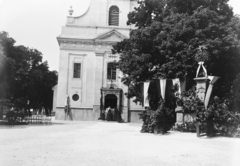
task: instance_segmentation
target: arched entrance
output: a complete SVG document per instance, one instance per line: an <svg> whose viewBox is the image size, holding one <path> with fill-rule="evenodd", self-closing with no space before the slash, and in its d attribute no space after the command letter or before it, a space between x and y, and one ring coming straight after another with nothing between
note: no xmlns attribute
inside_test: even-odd
<svg viewBox="0 0 240 166"><path fill-rule="evenodd" d="M109 107L112 108L116 108L117 106L117 99L116 95L112 94L108 94L105 96L105 100L104 104L105 102L104 108L105 106L105 109Z"/></svg>
<svg viewBox="0 0 240 166"><path fill-rule="evenodd" d="M121 117L122 109L122 89L118 88L101 88L101 94L100 105L101 103L100 112L100 118L98 119L106 120L107 116L106 113L109 107L111 108L111 112L113 113L111 116L113 121L117 121L121 122L122 121Z"/></svg>

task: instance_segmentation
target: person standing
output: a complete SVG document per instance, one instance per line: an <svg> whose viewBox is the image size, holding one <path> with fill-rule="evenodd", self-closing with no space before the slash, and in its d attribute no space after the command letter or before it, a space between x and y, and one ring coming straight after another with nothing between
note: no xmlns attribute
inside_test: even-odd
<svg viewBox="0 0 240 166"><path fill-rule="evenodd" d="M116 108L117 107L113 108L112 115L113 113L112 119L113 121L117 121L117 112Z"/></svg>
<svg viewBox="0 0 240 166"><path fill-rule="evenodd" d="M110 121L110 116L111 110L110 105L108 108L107 106L106 112L106 116L105 114L106 118L104 118L108 121Z"/></svg>
<svg viewBox="0 0 240 166"><path fill-rule="evenodd" d="M68 116L71 121L72 119L71 110L70 103L70 99L68 95L65 102L65 109L64 107L65 115L65 120L66 120Z"/></svg>

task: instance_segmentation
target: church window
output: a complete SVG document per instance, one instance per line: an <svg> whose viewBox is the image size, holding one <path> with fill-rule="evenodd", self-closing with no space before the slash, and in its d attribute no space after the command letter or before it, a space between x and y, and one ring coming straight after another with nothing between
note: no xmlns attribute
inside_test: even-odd
<svg viewBox="0 0 240 166"><path fill-rule="evenodd" d="M107 70L107 79L110 80L116 80L116 65L113 63L108 63Z"/></svg>
<svg viewBox="0 0 240 166"><path fill-rule="evenodd" d="M111 6L109 10L109 26L118 26L119 24L119 8L116 6Z"/></svg>
<svg viewBox="0 0 240 166"><path fill-rule="evenodd" d="M74 63L74 69L73 74L73 78L80 78L81 68L81 63Z"/></svg>

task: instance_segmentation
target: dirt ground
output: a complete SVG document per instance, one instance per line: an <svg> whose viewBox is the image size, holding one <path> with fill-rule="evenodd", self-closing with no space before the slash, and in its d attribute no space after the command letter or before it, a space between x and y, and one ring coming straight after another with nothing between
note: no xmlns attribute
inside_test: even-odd
<svg viewBox="0 0 240 166"><path fill-rule="evenodd" d="M142 124L126 123L106 122L58 121L54 120L52 125L20 125L12 127L0 125L0 165L3 166L113 166L156 166L222 166L240 166L240 139L219 137L210 139L205 137L197 138L195 133L183 133L171 131L165 135L144 134L139 132Z"/></svg>

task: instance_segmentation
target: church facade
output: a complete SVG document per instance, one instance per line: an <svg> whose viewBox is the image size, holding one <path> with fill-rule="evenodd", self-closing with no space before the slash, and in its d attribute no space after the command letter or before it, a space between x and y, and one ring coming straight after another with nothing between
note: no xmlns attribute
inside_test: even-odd
<svg viewBox="0 0 240 166"><path fill-rule="evenodd" d="M76 17L72 17L72 10L69 11L70 14L67 18L66 25L62 27L61 35L57 37L60 50L58 84L54 88L54 106L53 110L56 114L56 119L64 119L64 109L66 96L70 96L70 101L72 116L73 120L89 120L93 121L98 119L107 107L116 108L121 112L122 119L126 122L140 122L138 113L144 109L141 105L133 103L132 100L128 100L124 94L128 91L128 87L121 82L122 74L117 68L116 70L115 62L119 60L119 55L111 54L112 45L120 41L129 37L130 30L134 28L126 25L128 13L134 9L137 5L137 0L91 0L88 10L80 16Z"/></svg>

